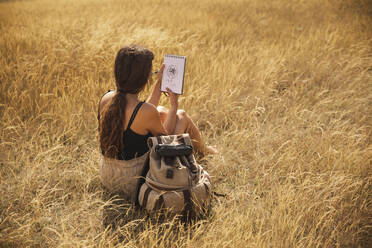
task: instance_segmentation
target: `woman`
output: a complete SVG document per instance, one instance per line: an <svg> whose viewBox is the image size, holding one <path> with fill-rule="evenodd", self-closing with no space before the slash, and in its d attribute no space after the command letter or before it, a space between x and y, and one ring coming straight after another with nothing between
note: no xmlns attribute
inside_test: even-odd
<svg viewBox="0 0 372 248"><path fill-rule="evenodd" d="M100 170L102 183L108 188L123 191L131 198L135 197L136 179L141 173L148 149L147 142L148 137L154 136L175 134L188 133L193 141L193 145L196 150L202 154L209 153L217 153L214 148L205 146L202 140L200 132L184 110L178 110L178 95L167 89L170 101L170 109L168 110L163 107L158 106L161 94L160 87L164 64L159 72L157 81L150 96L145 102L141 102L138 98L138 94L143 90L151 74L152 67L153 53L147 49L136 45L131 45L120 49L116 57L114 70L117 90L106 93L102 98L99 104L99 111L98 115L99 123L99 138L100 146L103 156Z"/></svg>

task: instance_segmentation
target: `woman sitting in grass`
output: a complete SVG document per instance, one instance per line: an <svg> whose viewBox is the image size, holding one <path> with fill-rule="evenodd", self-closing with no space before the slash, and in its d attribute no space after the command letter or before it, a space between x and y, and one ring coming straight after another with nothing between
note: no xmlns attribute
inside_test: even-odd
<svg viewBox="0 0 372 248"><path fill-rule="evenodd" d="M120 49L116 56L114 69L116 84L116 90L109 91L102 98L99 104L98 118L99 122L99 140L101 151L103 156L100 165L101 182L110 189L122 191L133 200L135 196L138 178L141 174L148 150L147 139L152 136L189 133L195 149L200 153L217 153L215 149L204 144L199 130L184 110L178 110L178 95L168 90L170 105L169 110L158 105L161 95L160 88L164 64L159 72L157 81L151 94L145 102L139 100L138 96L148 82L152 68L153 53L147 49L139 46L132 45Z"/></svg>

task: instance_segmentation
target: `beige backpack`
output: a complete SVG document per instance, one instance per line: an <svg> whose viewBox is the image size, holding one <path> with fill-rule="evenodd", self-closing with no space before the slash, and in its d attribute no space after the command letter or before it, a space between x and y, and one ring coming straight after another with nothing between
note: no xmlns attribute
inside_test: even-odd
<svg viewBox="0 0 372 248"><path fill-rule="evenodd" d="M210 205L211 195L211 185L208 174L196 161L194 157L190 138L188 134L183 134L179 135L175 135L152 137L148 138L148 144L150 149L149 160L149 169L146 175L144 183L140 186L138 196L138 204L149 211L163 209L167 209L176 214L198 214L206 211Z"/></svg>

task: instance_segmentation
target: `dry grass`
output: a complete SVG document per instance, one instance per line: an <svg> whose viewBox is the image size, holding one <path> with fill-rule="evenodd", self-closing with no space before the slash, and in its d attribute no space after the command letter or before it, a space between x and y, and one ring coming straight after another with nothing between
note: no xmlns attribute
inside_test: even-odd
<svg viewBox="0 0 372 248"><path fill-rule="evenodd" d="M371 129L372 117L372 5L370 0L311 0L307 1L287 0L260 1L226 0L155 1L145 0L83 0L0 1L0 163L0 247L118 247L367 247L371 245L372 207ZM188 57L185 94L180 104L198 123L207 142L218 145L221 154L201 161L213 177L217 191L228 193L229 198L214 201L214 216L186 227L175 221L155 222L116 199L108 199L99 181L96 109L99 98L106 90L113 87L113 59L119 47L131 43L141 44L153 50L156 56L154 66L159 67L164 53L182 54Z"/></svg>

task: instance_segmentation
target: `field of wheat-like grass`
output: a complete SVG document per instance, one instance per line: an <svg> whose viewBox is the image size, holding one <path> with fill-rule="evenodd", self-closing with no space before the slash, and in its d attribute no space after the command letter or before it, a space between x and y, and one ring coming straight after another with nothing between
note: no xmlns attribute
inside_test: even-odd
<svg viewBox="0 0 372 248"><path fill-rule="evenodd" d="M26 0L0 2L0 247L340 247L369 247L372 243L372 149L371 145L372 121L372 5L370 0L187 0L183 1L159 0ZM206 142L218 147L220 154L198 158L211 175L216 191L226 193L227 197L214 200L211 216L186 226L175 219L156 220L104 191L98 173L100 155L97 140L97 102L107 89L114 88L113 65L116 53L120 47L133 43L141 45L155 52L154 68L160 67L165 53L188 56L184 94L180 99L180 107L186 110L200 128ZM141 97L145 98L151 89L149 85ZM167 98L162 98L161 104L168 106Z"/></svg>

